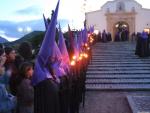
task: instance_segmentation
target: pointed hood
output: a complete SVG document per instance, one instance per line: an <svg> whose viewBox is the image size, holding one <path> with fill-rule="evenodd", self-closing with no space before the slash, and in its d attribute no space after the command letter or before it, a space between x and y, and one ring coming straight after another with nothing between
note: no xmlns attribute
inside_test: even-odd
<svg viewBox="0 0 150 113"><path fill-rule="evenodd" d="M72 50L73 49L74 41L73 37L73 33L70 28L69 24L68 23L68 28L69 40L69 46Z"/></svg>
<svg viewBox="0 0 150 113"><path fill-rule="evenodd" d="M43 17L45 25L45 28L47 31L48 27L48 22L45 17L43 13Z"/></svg>
<svg viewBox="0 0 150 113"><path fill-rule="evenodd" d="M79 50L81 53L82 49L83 42L82 39L82 30L78 32L78 40Z"/></svg>
<svg viewBox="0 0 150 113"><path fill-rule="evenodd" d="M50 73L48 68L41 65L43 64L43 63L40 57L41 56L38 56L35 63L34 72L32 78L32 85L34 86L38 84L40 82L48 78L52 78L52 75Z"/></svg>
<svg viewBox="0 0 150 113"><path fill-rule="evenodd" d="M47 61L48 63L48 59L52 54L52 53L51 49L47 49L50 48L54 48L55 38L56 34L56 30L57 18L59 6L59 0L58 1L53 17L52 15L52 17L51 21L49 25L43 41L38 55L42 57L43 59L44 64L46 65Z"/></svg>
<svg viewBox="0 0 150 113"><path fill-rule="evenodd" d="M78 38L78 34L76 32L74 39L74 53L77 58L79 55L79 49Z"/></svg>
<svg viewBox="0 0 150 113"><path fill-rule="evenodd" d="M51 63L50 65L51 65L56 75L56 76L60 77L61 76L66 75L66 74L63 68L63 62L62 55L60 51L56 42L55 42L52 52L52 56L51 54L52 59L55 59L54 62L51 62L51 59L49 59Z"/></svg>
<svg viewBox="0 0 150 113"><path fill-rule="evenodd" d="M89 32L92 33L94 32L94 26L90 26Z"/></svg>
<svg viewBox="0 0 150 113"><path fill-rule="evenodd" d="M39 52L36 60L35 65L34 71L32 79L32 85L34 86L38 84L40 82L48 78L51 78L51 74L49 73L47 65L48 65L48 61L50 56L52 56L52 50L48 48L52 48L53 50L55 43L56 27L57 22L57 18L59 6L59 0L58 1L53 17L52 15L52 18L50 24L49 23L48 28L43 41Z"/></svg>
<svg viewBox="0 0 150 113"><path fill-rule="evenodd" d="M59 25L59 35L58 46L61 52L63 61L64 63L69 64L70 62L69 55L67 50L66 45L63 34Z"/></svg>
<svg viewBox="0 0 150 113"><path fill-rule="evenodd" d="M86 26L84 26L83 35L83 40L84 44L88 42L88 38Z"/></svg>

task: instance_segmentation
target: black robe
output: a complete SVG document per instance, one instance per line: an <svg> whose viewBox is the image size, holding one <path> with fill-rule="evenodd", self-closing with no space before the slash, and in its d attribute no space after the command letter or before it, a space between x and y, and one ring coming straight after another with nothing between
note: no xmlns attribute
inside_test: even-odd
<svg viewBox="0 0 150 113"><path fill-rule="evenodd" d="M47 79L39 83L35 86L34 87L34 113L60 113L59 100L59 89L58 84L53 80L51 79Z"/></svg>
<svg viewBox="0 0 150 113"><path fill-rule="evenodd" d="M148 57L149 55L149 48L148 37L147 39L143 39L142 37L142 41L141 44L142 42L141 47L140 57Z"/></svg>
<svg viewBox="0 0 150 113"><path fill-rule="evenodd" d="M60 85L59 94L60 98L59 96L60 100L60 107L61 113L68 113L69 111L69 77L68 79L67 75L63 75L65 76L60 77L60 83L59 87Z"/></svg>

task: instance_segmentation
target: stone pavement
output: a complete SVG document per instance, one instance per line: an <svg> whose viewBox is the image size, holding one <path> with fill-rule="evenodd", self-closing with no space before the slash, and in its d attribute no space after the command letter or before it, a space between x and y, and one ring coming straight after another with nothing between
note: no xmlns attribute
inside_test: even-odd
<svg viewBox="0 0 150 113"><path fill-rule="evenodd" d="M150 96L150 91L87 91L86 94L85 101L85 105L84 109L81 105L80 109L80 113L134 113L130 107L129 103L128 102L127 97L128 95L133 96ZM140 112L143 113L150 113L148 112ZM148 103L147 105L149 105Z"/></svg>
<svg viewBox="0 0 150 113"><path fill-rule="evenodd" d="M150 113L150 95L148 96L127 96L128 101L131 108L133 112L134 113Z"/></svg>

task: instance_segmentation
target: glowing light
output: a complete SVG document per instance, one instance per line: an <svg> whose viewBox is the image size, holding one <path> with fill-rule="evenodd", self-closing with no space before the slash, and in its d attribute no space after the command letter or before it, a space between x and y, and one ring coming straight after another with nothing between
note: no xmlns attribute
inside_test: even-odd
<svg viewBox="0 0 150 113"><path fill-rule="evenodd" d="M74 60L72 61L71 61L70 65L73 66L76 64Z"/></svg>
<svg viewBox="0 0 150 113"><path fill-rule="evenodd" d="M88 58L88 56L85 52L84 54L84 57L87 58Z"/></svg>
<svg viewBox="0 0 150 113"><path fill-rule="evenodd" d="M90 40L90 43L93 43L93 40Z"/></svg>
<svg viewBox="0 0 150 113"><path fill-rule="evenodd" d="M85 55L81 53L80 56L83 57Z"/></svg>
<svg viewBox="0 0 150 113"><path fill-rule="evenodd" d="M90 39L90 40L94 40L91 36Z"/></svg>
<svg viewBox="0 0 150 113"><path fill-rule="evenodd" d="M88 47L87 50L90 50L90 47Z"/></svg>
<svg viewBox="0 0 150 113"><path fill-rule="evenodd" d="M90 43L93 43L94 40L91 36L90 39Z"/></svg>
<svg viewBox="0 0 150 113"><path fill-rule="evenodd" d="M94 30L94 32L97 36L99 32L99 30Z"/></svg>
<svg viewBox="0 0 150 113"><path fill-rule="evenodd" d="M78 59L78 60L82 60L82 59L81 55Z"/></svg>
<svg viewBox="0 0 150 113"><path fill-rule="evenodd" d="M78 58L75 56L73 56L73 60L76 60Z"/></svg>
<svg viewBox="0 0 150 113"><path fill-rule="evenodd" d="M149 28L145 28L144 31L145 32L150 33L150 29Z"/></svg>
<svg viewBox="0 0 150 113"><path fill-rule="evenodd" d="M88 45L86 42L85 44L86 48Z"/></svg>
<svg viewBox="0 0 150 113"><path fill-rule="evenodd" d="M119 26L119 24L116 24L115 27L118 28Z"/></svg>

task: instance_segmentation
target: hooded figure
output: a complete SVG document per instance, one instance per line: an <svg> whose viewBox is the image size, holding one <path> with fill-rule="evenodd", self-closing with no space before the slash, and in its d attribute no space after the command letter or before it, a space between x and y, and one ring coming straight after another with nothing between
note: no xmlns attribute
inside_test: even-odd
<svg viewBox="0 0 150 113"><path fill-rule="evenodd" d="M137 36L136 46L135 55L136 55L140 56L141 52L141 48L142 42L141 44L142 37L141 33L138 32L136 38Z"/></svg>
<svg viewBox="0 0 150 113"><path fill-rule="evenodd" d="M149 55L149 48L148 35L147 33L143 31L142 34L142 35L141 39L142 37L141 41L142 45L141 43L141 49L140 56L143 57L148 57Z"/></svg>
<svg viewBox="0 0 150 113"><path fill-rule="evenodd" d="M60 26L59 27L59 35L58 46L60 51L62 55L63 64L62 64L64 69L66 73L69 73L70 69L69 68L70 61L69 56L65 42L65 40L62 32Z"/></svg>
<svg viewBox="0 0 150 113"><path fill-rule="evenodd" d="M55 11L49 24L43 41L39 52L36 60L33 75L32 80L32 84L34 87L34 113L60 113L59 102L59 90L58 85L51 74L48 66L49 62L49 59L52 55L52 50L49 48L53 48L54 46L56 31L57 18L59 5L59 0L58 1Z"/></svg>
<svg viewBox="0 0 150 113"><path fill-rule="evenodd" d="M107 42L107 35L104 29L102 35L102 40L103 42Z"/></svg>

